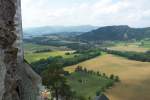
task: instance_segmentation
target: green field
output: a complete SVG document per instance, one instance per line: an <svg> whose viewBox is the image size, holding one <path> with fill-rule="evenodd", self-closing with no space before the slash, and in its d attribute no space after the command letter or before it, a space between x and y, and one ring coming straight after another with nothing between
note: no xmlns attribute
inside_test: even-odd
<svg viewBox="0 0 150 100"><path fill-rule="evenodd" d="M73 54L69 55L64 54L67 52L74 52L72 51L65 51L65 48L61 47L63 48L59 47L60 48L57 47L45 45L41 45L30 43L25 43L24 46L25 55L24 53L25 57L25 58L29 63L37 61L41 59L45 59L49 57L52 57L61 56L65 58L70 58L75 56ZM35 53L35 52L40 50L44 50L47 49L45 50L50 49L51 50L52 48L52 51L47 52Z"/></svg>
<svg viewBox="0 0 150 100"><path fill-rule="evenodd" d="M109 48L113 50L124 51L130 51L141 52L145 52L149 50L150 50L150 40L141 40L143 41L135 42L120 42L115 44L117 45L110 47Z"/></svg>
<svg viewBox="0 0 150 100"><path fill-rule="evenodd" d="M142 40L141 43L142 45L139 47L148 48L150 49L150 39L144 39L146 40Z"/></svg>
<svg viewBox="0 0 150 100"><path fill-rule="evenodd" d="M67 55L64 53L69 52L73 52L71 51L49 51L51 52L37 53L25 53L25 58L29 63L37 61L41 59L47 59L48 57L52 57L61 56L65 58L70 58L74 57L74 54Z"/></svg>
<svg viewBox="0 0 150 100"><path fill-rule="evenodd" d="M87 73L81 72L73 72L75 73L71 73L71 75L67 77L68 81L68 84L71 86L72 90L76 92L78 96L85 96L83 97L88 98L90 96L92 98L94 98L96 94L97 91L99 91L103 92L103 89L107 87L107 85L114 82L113 80L100 76L95 75L91 75ZM81 80L86 81L84 84L84 82L82 83L78 81Z"/></svg>
<svg viewBox="0 0 150 100"><path fill-rule="evenodd" d="M59 47L46 45L42 45L30 43L24 43L24 49L25 53L31 53L41 50L49 49L53 51L62 51L71 50L67 48L62 46Z"/></svg>
<svg viewBox="0 0 150 100"><path fill-rule="evenodd" d="M38 50L49 49L52 47L50 46L41 45L30 43L24 43L24 50L26 54L26 52L29 53L34 52Z"/></svg>

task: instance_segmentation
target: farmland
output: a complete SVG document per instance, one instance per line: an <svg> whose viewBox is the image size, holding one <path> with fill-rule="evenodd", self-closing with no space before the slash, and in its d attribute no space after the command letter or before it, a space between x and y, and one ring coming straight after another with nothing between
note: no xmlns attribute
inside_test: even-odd
<svg viewBox="0 0 150 100"><path fill-rule="evenodd" d="M63 47L57 47L46 45L42 45L30 43L26 43L24 44L25 58L29 63L37 61L41 59L46 59L51 56L52 57L61 56L65 58L69 58L75 56L73 55L65 55L66 52L74 52L72 51L69 50L69 51ZM36 51L41 51L44 50L48 50L50 51L42 52L38 52Z"/></svg>
<svg viewBox="0 0 150 100"><path fill-rule="evenodd" d="M40 59L47 59L48 57L56 57L56 56L61 56L65 58L71 58L75 56L73 54L72 55L65 55L65 53L70 51L50 51L50 52L44 52L44 53L27 53L25 54L25 58L29 63L34 62L40 60ZM71 52L71 51L70 52Z"/></svg>
<svg viewBox="0 0 150 100"><path fill-rule="evenodd" d="M150 50L150 41L148 40L143 40L140 42L124 42L116 43L116 45L109 48L113 50L124 51L130 51L141 52L145 52L149 50Z"/></svg>
<svg viewBox="0 0 150 100"><path fill-rule="evenodd" d="M113 55L107 54L100 57L95 58L72 66L66 67L65 70L67 70L71 72L73 72L75 67L78 65L85 67L90 70L99 71L104 72L108 74L114 74L119 76L121 80L121 82L119 83L111 89L106 92L107 95L109 96L110 100L140 100L144 99L145 100L149 100L150 98L149 94L150 88L149 89L150 79L150 63L148 62L144 62L134 61L128 60L124 58L115 56Z"/></svg>
<svg viewBox="0 0 150 100"><path fill-rule="evenodd" d="M45 50L58 51L64 51L69 50L67 48L62 46L61 48L61 46L59 47L47 45L43 45L31 43L26 43L25 41L24 45L24 49L25 53L33 53L37 51L43 50L47 49Z"/></svg>
<svg viewBox="0 0 150 100"><path fill-rule="evenodd" d="M60 49L60 47L51 46L47 45L43 45L30 43L24 45L25 47L25 59L30 63L37 61L41 59L46 59L50 57L53 57L60 56L65 59L64 61L68 62L72 61L77 63L79 64L68 66L64 68L65 70L71 72L70 76L67 77L68 83L72 89L72 90L77 91L77 95L85 96L87 99L90 95L92 97L94 96L96 91L101 89L105 83L106 84L111 81L109 80L104 79L100 80L97 76L93 76L85 74L78 73L74 73L75 69L77 66L81 66L87 68L88 70L92 70L95 72L100 71L98 72L106 73L108 76L112 74L115 75L119 76L119 77L121 81L120 83L116 83L113 87L108 89L105 93L110 99L111 100L149 100L150 98L149 94L150 88L149 86L150 82L150 62L142 62L138 61L130 60L126 58L117 56L103 52L101 52L101 55L87 59L81 62L80 61L78 62L78 58L86 57L86 56L91 53L86 53L82 56L76 56L77 54L72 53L66 56L66 52L74 52L67 49ZM115 46L108 47L106 47L114 50L123 51L143 52L150 50L150 41L148 40L141 40L143 41L133 42L120 42L115 44ZM81 84L77 81L82 78L87 79L88 83L86 84ZM41 50L45 50L50 49L50 51L42 52L35 52Z"/></svg>

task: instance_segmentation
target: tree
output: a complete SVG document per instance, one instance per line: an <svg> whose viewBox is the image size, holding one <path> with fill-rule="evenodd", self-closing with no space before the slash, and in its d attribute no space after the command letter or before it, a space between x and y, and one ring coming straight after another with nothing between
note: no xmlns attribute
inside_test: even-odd
<svg viewBox="0 0 150 100"><path fill-rule="evenodd" d="M98 91L96 92L96 96L100 96L100 93L102 92Z"/></svg>
<svg viewBox="0 0 150 100"><path fill-rule="evenodd" d="M64 76L64 72L61 65L56 63L54 63L49 65L48 64L48 69L42 72L42 76L43 82L44 85L48 87L47 88L51 90L53 94L56 99L57 100L58 100L59 96L67 96L70 91L70 90L69 86L67 86L65 77Z"/></svg>
<svg viewBox="0 0 150 100"><path fill-rule="evenodd" d="M119 76L115 76L115 81L118 82L120 81Z"/></svg>
<svg viewBox="0 0 150 100"><path fill-rule="evenodd" d="M99 72L97 72L97 76L101 76L101 73Z"/></svg>
<svg viewBox="0 0 150 100"><path fill-rule="evenodd" d="M106 75L107 74L103 73L103 77L106 77Z"/></svg>
<svg viewBox="0 0 150 100"><path fill-rule="evenodd" d="M89 95L88 100L92 100L90 96Z"/></svg>
<svg viewBox="0 0 150 100"><path fill-rule="evenodd" d="M82 72L83 70L82 66L77 66L75 70L75 72Z"/></svg>
<svg viewBox="0 0 150 100"><path fill-rule="evenodd" d="M78 99L76 100L86 100L86 98L82 96L78 96Z"/></svg>
<svg viewBox="0 0 150 100"><path fill-rule="evenodd" d="M86 73L87 73L87 69L85 68L82 70Z"/></svg>
<svg viewBox="0 0 150 100"><path fill-rule="evenodd" d="M114 75L112 73L110 76L110 79L114 80Z"/></svg>
<svg viewBox="0 0 150 100"><path fill-rule="evenodd" d="M65 55L70 55L71 53L70 52L66 52Z"/></svg>
<svg viewBox="0 0 150 100"><path fill-rule="evenodd" d="M144 42L142 41L140 46L144 46Z"/></svg>
<svg viewBox="0 0 150 100"><path fill-rule="evenodd" d="M68 84L65 84L61 85L60 91L61 90L59 94L65 99L63 100L70 100L74 97L75 93L72 91L71 90L70 86L66 85Z"/></svg>

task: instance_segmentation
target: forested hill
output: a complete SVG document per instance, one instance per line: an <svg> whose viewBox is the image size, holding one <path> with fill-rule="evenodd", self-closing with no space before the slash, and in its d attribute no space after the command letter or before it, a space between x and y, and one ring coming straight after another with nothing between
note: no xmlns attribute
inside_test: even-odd
<svg viewBox="0 0 150 100"><path fill-rule="evenodd" d="M84 33L82 32L87 32L98 28L98 26L84 25L80 25L82 26L50 26L36 27L28 28L24 28L24 32L23 30L25 36L34 36L41 35L50 34L54 34L69 33L75 33L73 34L81 32Z"/></svg>
<svg viewBox="0 0 150 100"><path fill-rule="evenodd" d="M148 28L132 28L128 26L122 25L118 26L110 26L102 27L92 31L84 33L76 37L81 40L94 41L100 41L98 40L103 41L108 40L110 41L119 40L123 41L137 39L135 40L139 40L145 38L150 38L150 27Z"/></svg>

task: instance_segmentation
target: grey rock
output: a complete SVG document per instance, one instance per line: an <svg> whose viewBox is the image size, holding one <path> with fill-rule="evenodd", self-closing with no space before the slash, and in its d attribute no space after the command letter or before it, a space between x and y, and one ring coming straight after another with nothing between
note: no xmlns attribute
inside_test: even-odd
<svg viewBox="0 0 150 100"><path fill-rule="evenodd" d="M40 76L35 73L30 67L30 65L23 61L23 50L21 40L22 42L22 36L21 17L21 13L20 0L0 0L0 100L39 100L39 89L41 84L41 80Z"/></svg>

